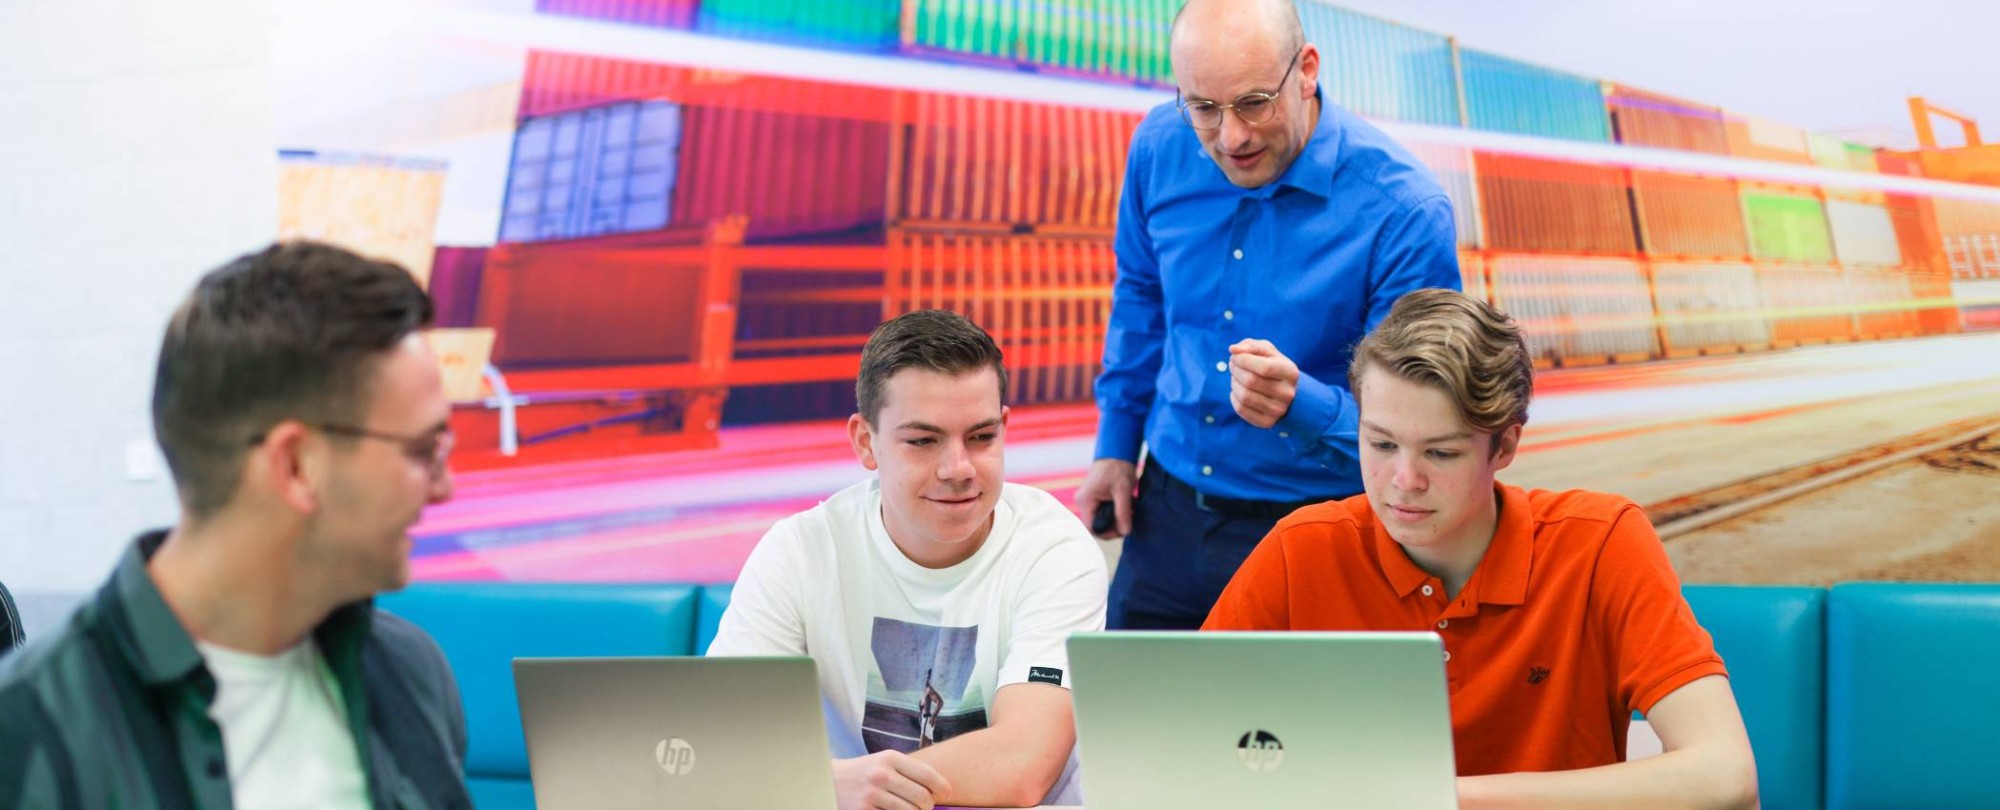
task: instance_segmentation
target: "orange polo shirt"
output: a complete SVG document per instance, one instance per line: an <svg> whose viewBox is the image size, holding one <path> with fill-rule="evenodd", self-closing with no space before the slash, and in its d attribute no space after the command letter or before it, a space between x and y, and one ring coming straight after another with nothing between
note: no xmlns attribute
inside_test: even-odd
<svg viewBox="0 0 2000 810"><path fill-rule="evenodd" d="M1281 520L1245 561L1209 615L1203 630L1435 631L1443 638L1458 771L1462 775L1578 769L1623 761L1631 711L1645 712L1663 697L1696 678L1727 673L1707 634L1687 606L1660 540L1640 508L1623 497L1582 491L1552 492L1495 485L1501 501L1495 538L1456 600L1447 600L1442 582L1416 566L1378 523L1364 495L1304 508Z"/></svg>

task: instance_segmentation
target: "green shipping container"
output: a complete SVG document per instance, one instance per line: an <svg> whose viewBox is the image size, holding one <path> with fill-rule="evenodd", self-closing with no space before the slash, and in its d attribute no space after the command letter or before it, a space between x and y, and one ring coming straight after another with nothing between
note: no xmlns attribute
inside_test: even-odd
<svg viewBox="0 0 2000 810"><path fill-rule="evenodd" d="M902 42L914 50L983 58L1064 72L1166 86L1171 83L1167 46L1169 30L1179 0L907 0L914 7Z"/></svg>
<svg viewBox="0 0 2000 810"><path fill-rule="evenodd" d="M801 43L869 51L893 49L898 41L902 4L899 0L841 0L835 3L824 0L702 0L696 26L699 31L727 36Z"/></svg>
<svg viewBox="0 0 2000 810"><path fill-rule="evenodd" d="M1746 222L1749 231L1753 256L1760 260L1810 264L1829 264L1835 259L1826 213L1821 202L1814 198L1764 191L1744 191L1743 198Z"/></svg>

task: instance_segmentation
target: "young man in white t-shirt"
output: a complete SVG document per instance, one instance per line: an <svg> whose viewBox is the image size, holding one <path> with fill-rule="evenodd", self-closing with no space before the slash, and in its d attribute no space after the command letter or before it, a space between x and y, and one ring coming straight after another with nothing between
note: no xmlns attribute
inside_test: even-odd
<svg viewBox="0 0 2000 810"><path fill-rule="evenodd" d="M848 422L852 448L873 477L773 526L750 555L708 655L810 655L816 660L829 729L840 810L902 810L938 805L1017 806L1078 802L1066 639L1073 632L1103 629L1107 580L1103 557L1083 524L1055 498L1040 489L1002 482L1006 374L998 348L983 330L951 312L920 310L880 325L864 348L857 388L858 412Z"/></svg>

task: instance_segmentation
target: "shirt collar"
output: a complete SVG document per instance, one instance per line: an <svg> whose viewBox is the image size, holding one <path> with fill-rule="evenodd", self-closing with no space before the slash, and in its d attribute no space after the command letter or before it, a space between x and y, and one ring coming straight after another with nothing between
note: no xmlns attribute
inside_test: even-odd
<svg viewBox="0 0 2000 810"><path fill-rule="evenodd" d="M1484 604L1519 605L1524 603L1532 564L1534 521L1525 491L1495 482L1495 491L1500 503L1494 538L1466 586L1464 595ZM1380 523L1375 522L1376 553L1388 581L1400 597L1406 598L1433 577L1414 563Z"/></svg>
<svg viewBox="0 0 2000 810"><path fill-rule="evenodd" d="M167 531L157 530L140 535L122 555L110 581L99 595L107 616L120 630L118 634L134 670L145 683L156 686L177 682L202 667L202 658L191 637L168 607L147 570L147 561L166 539Z"/></svg>
<svg viewBox="0 0 2000 810"><path fill-rule="evenodd" d="M1334 176L1338 165L1343 135L1339 108L1326 101L1323 84L1314 92L1319 103L1318 121L1306 144L1290 166L1272 185L1294 188L1327 200L1333 197Z"/></svg>
<svg viewBox="0 0 2000 810"><path fill-rule="evenodd" d="M99 603L116 627L126 656L144 684L156 686L178 683L197 671L206 672L204 661L193 639L167 605L145 565L166 539L167 530L156 530L140 535L121 557L110 580L100 594ZM364 600L336 609L312 633L337 673L358 667L359 650L371 626L372 600ZM348 678L342 677L343 686L351 686Z"/></svg>

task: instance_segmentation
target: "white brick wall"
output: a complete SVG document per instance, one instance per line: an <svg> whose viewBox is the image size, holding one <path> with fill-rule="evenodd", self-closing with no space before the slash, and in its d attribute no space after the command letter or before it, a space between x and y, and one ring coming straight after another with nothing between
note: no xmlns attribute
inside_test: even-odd
<svg viewBox="0 0 2000 810"><path fill-rule="evenodd" d="M96 587L125 543L138 529L172 522L176 510L167 476L139 483L127 478L128 446L151 442L148 410L153 358L166 314L202 272L271 240L276 228L276 168L271 77L270 0L0 0L0 580L21 594L73 594Z"/></svg>

